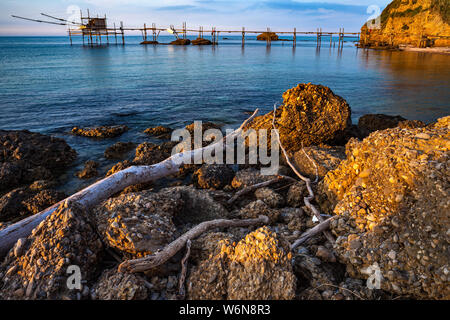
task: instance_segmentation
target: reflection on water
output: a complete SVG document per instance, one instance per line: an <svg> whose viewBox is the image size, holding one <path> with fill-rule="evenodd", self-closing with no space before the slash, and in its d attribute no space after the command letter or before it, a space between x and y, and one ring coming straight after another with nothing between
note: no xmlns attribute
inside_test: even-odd
<svg viewBox="0 0 450 320"><path fill-rule="evenodd" d="M228 126L235 126L248 116L244 112L259 107L262 112L269 112L275 102L279 103L283 92L301 82L310 82L327 86L347 100L351 106L354 123L362 115L368 113L382 113L430 122L449 113L450 90L450 56L409 52L359 50L349 41L340 50L335 42L322 41L322 47L317 48L314 39L299 38L296 48L290 43L272 42L272 47L248 38L243 48L240 37L228 37L232 40L220 40L219 46L140 46L140 37L128 38L126 46L115 45L90 48L79 45L69 46L65 37L38 38L20 38L0 37L0 68L2 75L0 79L0 129L26 129L63 136L80 154L80 162L88 158L97 159L112 141L95 142L75 138L65 134L73 126L125 124L132 129L117 140L139 142L148 138L141 133L147 127L161 124L178 127L194 120L205 120L218 122ZM161 42L170 42L171 38L160 37Z"/></svg>

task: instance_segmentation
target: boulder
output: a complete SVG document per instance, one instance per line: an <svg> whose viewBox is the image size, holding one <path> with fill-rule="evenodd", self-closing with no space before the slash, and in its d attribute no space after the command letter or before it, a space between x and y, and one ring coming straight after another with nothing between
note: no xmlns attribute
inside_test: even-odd
<svg viewBox="0 0 450 320"><path fill-rule="evenodd" d="M373 133L363 141L351 140L347 145L347 159L343 161L337 169L328 173L319 187L327 196L330 201L330 207L339 218L333 221L331 227L333 232L337 237L335 248L340 260L347 265L347 270L351 276L366 279L376 271L380 273L381 289L400 295L423 299L450 299L449 254L448 233L450 229L449 210L449 168L450 131L448 127L439 125L443 120L437 124L425 128L407 129L395 128Z"/></svg>
<svg viewBox="0 0 450 320"><path fill-rule="evenodd" d="M192 44L195 45L212 45L212 42L210 40L202 38L197 38L197 39L192 41Z"/></svg>
<svg viewBox="0 0 450 320"><path fill-rule="evenodd" d="M206 164L193 173L193 178L194 184L198 187L204 189L223 189L225 186L230 184L234 177L235 173L228 165L214 164L212 165Z"/></svg>
<svg viewBox="0 0 450 320"><path fill-rule="evenodd" d="M24 187L15 189L0 197L0 221L4 222L9 221L16 221L37 213L47 208L65 198L66 194L51 189L37 190L31 186L29 187Z"/></svg>
<svg viewBox="0 0 450 320"><path fill-rule="evenodd" d="M272 189L270 188L264 187L257 189L254 193L257 199L262 201L270 207L273 208L277 208L282 207L285 203L284 198L278 193Z"/></svg>
<svg viewBox="0 0 450 320"><path fill-rule="evenodd" d="M304 206L304 198L309 195L306 185L306 183L302 181L299 181L292 185L291 185L288 191L286 199L289 206L292 207L298 208Z"/></svg>
<svg viewBox="0 0 450 320"><path fill-rule="evenodd" d="M248 186L252 186L259 183L271 180L277 177L273 176L265 175L261 175L260 170L250 168L246 169L237 171L231 183L233 188L243 188Z"/></svg>
<svg viewBox="0 0 450 320"><path fill-rule="evenodd" d="M188 39L179 39L175 40L169 43L172 45L188 45L192 42Z"/></svg>
<svg viewBox="0 0 450 320"><path fill-rule="evenodd" d="M345 148L337 146L336 147L332 147L325 145L315 146L306 147L302 150L297 151L291 159L294 164L301 174L309 178L314 181L317 175L319 180L322 180L328 171L334 170L345 157Z"/></svg>
<svg viewBox="0 0 450 320"><path fill-rule="evenodd" d="M293 88L286 91L283 95L283 104L276 109L276 127L279 131L282 145L289 152L294 152L300 150L304 146L317 145L338 139L340 139L351 126L351 110L347 102L339 96L334 94L327 86L309 84L300 84ZM256 130L265 129L268 133L268 149L270 149L270 129L272 131L273 111L265 115L254 118L254 120L245 126L245 130L252 129Z"/></svg>
<svg viewBox="0 0 450 320"><path fill-rule="evenodd" d="M193 269L187 281L188 293L188 299L220 299L243 300L287 300L295 298L296 278L292 271L290 245L265 226L251 233L236 244L224 240L220 242L221 246L220 252L204 261L197 267Z"/></svg>
<svg viewBox="0 0 450 320"><path fill-rule="evenodd" d="M382 130L389 128L393 128L398 126L400 122L407 120L400 116L392 116L381 114L368 114L361 117L358 122L358 127L360 134L362 138L367 137L371 133L375 131Z"/></svg>
<svg viewBox="0 0 450 320"><path fill-rule="evenodd" d="M103 251L103 245L89 222L89 214L72 204L68 207L62 204L56 212L49 216L36 227L28 238L19 239L15 246L8 254L0 268L0 298L7 299L23 299L78 300L89 296L89 288L96 273ZM80 273L79 284L76 279L78 270ZM75 286L69 288L68 283Z"/></svg>
<svg viewBox="0 0 450 320"><path fill-rule="evenodd" d="M125 155L135 147L135 144L131 142L117 142L111 146L106 149L104 153L105 158L110 159L120 159L124 158Z"/></svg>
<svg viewBox="0 0 450 320"><path fill-rule="evenodd" d="M133 161L135 164L142 165L150 165L158 163L170 157L172 153L172 149L179 143L174 141L170 141L158 145L153 143L147 142L142 143L136 148L136 152L135 157Z"/></svg>
<svg viewBox="0 0 450 320"><path fill-rule="evenodd" d="M0 130L0 192L9 190L22 185L31 183L36 180L46 180L55 178L74 161L76 157L76 153L64 140L27 131L10 131Z"/></svg>
<svg viewBox="0 0 450 320"><path fill-rule="evenodd" d="M72 134L80 136L103 139L106 138L111 138L116 137L121 135L130 129L125 125L116 125L114 126L103 126L83 128L79 127L74 127L71 131Z"/></svg>
<svg viewBox="0 0 450 320"><path fill-rule="evenodd" d="M103 273L93 288L93 298L97 300L145 300L148 296L148 291L143 279L134 274L118 272L116 268L103 271Z"/></svg>

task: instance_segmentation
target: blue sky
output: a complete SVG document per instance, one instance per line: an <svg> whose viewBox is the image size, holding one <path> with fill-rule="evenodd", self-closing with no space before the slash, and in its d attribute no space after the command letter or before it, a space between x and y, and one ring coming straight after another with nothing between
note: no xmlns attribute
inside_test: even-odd
<svg viewBox="0 0 450 320"><path fill-rule="evenodd" d="M166 27L171 24L178 26L185 20L189 26L196 27L202 25L205 29L214 26L219 30L227 28L240 29L243 25L248 29L264 30L268 27L275 31L290 30L295 27L300 31L312 31L319 27L335 31L342 27L347 31L358 31L362 25L374 12L367 13L368 6L376 6L382 11L391 0L323 0L319 1L305 0L247 0L243 1L233 0L84 0L80 1L72 0L0 0L0 35L66 35L65 27L61 26L41 24L19 20L11 18L11 14L40 19L47 19L39 14L42 12L60 17L67 18L79 14L77 8L85 10L89 8L92 13L102 15L107 14L110 23L124 21L125 26L135 27L154 22L159 26Z"/></svg>

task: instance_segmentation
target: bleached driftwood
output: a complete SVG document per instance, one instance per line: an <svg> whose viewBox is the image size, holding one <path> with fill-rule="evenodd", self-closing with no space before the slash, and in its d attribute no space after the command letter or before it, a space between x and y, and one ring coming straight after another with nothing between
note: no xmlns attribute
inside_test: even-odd
<svg viewBox="0 0 450 320"><path fill-rule="evenodd" d="M139 272L144 272L161 265L166 262L185 246L185 245L188 240L192 240L204 233L212 229L218 228L237 227L244 227L262 224L266 224L270 221L267 216L260 216L255 219L247 219L243 220L239 219L228 220L224 219L219 219L203 222L188 231L165 247L163 250L141 258L125 261L120 264L118 268L118 272L128 272L132 273Z"/></svg>
<svg viewBox="0 0 450 320"><path fill-rule="evenodd" d="M234 139L241 133L243 129L258 113L258 109L251 115L240 127L219 141L202 148L197 149L176 154L161 162L150 166L132 166L105 178L97 182L39 213L20 221L0 231L0 258L8 252L18 239L27 237L45 218L51 214L62 204L68 205L75 202L86 209L90 209L100 202L121 191L129 186L142 183L147 183L177 173L183 163L191 163L193 159L197 158L199 154L208 153L214 150L218 144L222 144L227 140Z"/></svg>
<svg viewBox="0 0 450 320"><path fill-rule="evenodd" d="M282 145L279 133L275 126L276 112L276 103L274 109L272 125L274 130L280 147L286 159L287 163L298 177L305 182L309 195L306 197L304 197L304 202L307 207L312 211L315 216L320 222L325 222L322 216L318 210L311 202L314 198L314 193L311 186L311 180L307 177L303 176L296 168L290 160L286 150ZM329 242L330 241L333 245L335 241L334 238L329 231L324 230L323 233ZM308 157L311 162L313 160Z"/></svg>

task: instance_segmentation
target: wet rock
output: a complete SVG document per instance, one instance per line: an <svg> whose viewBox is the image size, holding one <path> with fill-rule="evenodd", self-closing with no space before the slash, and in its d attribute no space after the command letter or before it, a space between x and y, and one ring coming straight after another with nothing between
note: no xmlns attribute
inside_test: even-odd
<svg viewBox="0 0 450 320"><path fill-rule="evenodd" d="M93 288L96 300L145 300L148 296L148 291L143 279L133 274L118 272L117 269L105 270Z"/></svg>
<svg viewBox="0 0 450 320"><path fill-rule="evenodd" d="M72 134L79 136L89 137L96 138L111 138L119 136L130 129L125 125L116 125L114 126L102 126L87 128L74 127L71 131Z"/></svg>
<svg viewBox="0 0 450 320"><path fill-rule="evenodd" d="M188 45L192 42L188 39L179 39L175 40L169 43L172 45Z"/></svg>
<svg viewBox="0 0 450 320"><path fill-rule="evenodd" d="M264 32L261 34L257 35L257 40L262 41L267 41L269 39L271 41L278 41L279 39L277 34L273 32Z"/></svg>
<svg viewBox="0 0 450 320"><path fill-rule="evenodd" d="M66 197L64 193L49 189L41 190L37 190L30 186L31 187L18 188L11 191L0 197L0 221L15 221L37 213L58 202Z"/></svg>
<svg viewBox="0 0 450 320"><path fill-rule="evenodd" d="M171 138L171 134L173 130L172 128L161 126L157 126L155 127L151 127L146 129L144 132L145 133L151 136L154 136L160 139L169 139Z"/></svg>
<svg viewBox="0 0 450 320"><path fill-rule="evenodd" d="M223 189L225 186L230 184L234 177L235 173L229 166L225 165L211 165L205 164L201 168L194 172L193 177L194 184L198 187L204 189Z"/></svg>
<svg viewBox="0 0 450 320"><path fill-rule="evenodd" d="M31 183L36 180L47 180L55 178L76 159L76 153L64 140L27 131L10 131L0 130L0 192L11 190L18 186Z"/></svg>
<svg viewBox="0 0 450 320"><path fill-rule="evenodd" d="M135 144L131 142L117 142L111 146L106 149L104 153L105 158L110 159L121 159L130 151L135 147Z"/></svg>
<svg viewBox="0 0 450 320"><path fill-rule="evenodd" d="M303 206L304 204L304 199L308 194L307 188L305 182L301 181L300 181L290 186L290 187L288 191L286 199L287 199L287 203L290 207L294 207L298 208Z"/></svg>
<svg viewBox="0 0 450 320"><path fill-rule="evenodd" d="M144 165L150 165L158 163L170 157L172 153L172 149L179 143L174 141L169 141L171 142L166 142L159 145L149 142L145 142L141 144L136 148L136 152L135 157L133 161L135 164Z"/></svg>
<svg viewBox="0 0 450 320"><path fill-rule="evenodd" d="M276 126L279 131L282 145L288 151L294 152L300 150L302 146L318 145L335 139L345 133L351 125L351 110L347 102L341 97L336 95L326 86L307 84L299 84L298 86L288 90L283 95L283 105L277 108L276 113ZM250 129L258 130L263 129L270 131L272 129L273 111L265 115L257 117L245 127L245 130ZM268 135L268 147L270 150L270 135Z"/></svg>
<svg viewBox="0 0 450 320"><path fill-rule="evenodd" d="M390 128L393 128L398 126L400 122L406 121L406 119L400 116L392 116L381 114L368 114L361 117L358 122L358 128L360 132L362 138L367 137L371 133L375 131L382 130Z"/></svg>
<svg viewBox="0 0 450 320"><path fill-rule="evenodd" d="M212 42L210 40L202 38L197 38L197 39L192 41L192 44L195 45L212 45Z"/></svg>
<svg viewBox="0 0 450 320"><path fill-rule="evenodd" d="M70 266L78 266L81 274L81 287L89 284L96 272L102 253L102 243L88 221L89 215L81 209L76 207L72 204L69 208L63 205L59 207L55 213L49 216L37 227L33 231L20 251L20 255L13 249L8 254L0 268L0 273L5 275L0 280L2 299L77 299L81 298L81 288L69 288L67 283L78 285L70 278L71 272L67 273Z"/></svg>
<svg viewBox="0 0 450 320"><path fill-rule="evenodd" d="M246 169L237 171L231 183L232 187L237 189L255 185L255 184L271 180L275 178L275 176L263 175L259 172L261 171L256 169L250 168Z"/></svg>
<svg viewBox="0 0 450 320"><path fill-rule="evenodd" d="M284 300L293 299L295 295L296 279L292 271L291 256L289 245L266 227L262 227L248 235L236 244L232 244L226 241L219 242L223 245L220 252L212 258L204 261L192 271L188 279L188 299L220 299L243 300Z"/></svg>
<svg viewBox="0 0 450 320"><path fill-rule="evenodd" d="M345 157L345 147L332 147L325 145L321 146L317 146L305 147L303 150L297 151L294 155L292 160L300 173L314 181L317 177L321 181L328 171L334 170Z"/></svg>
<svg viewBox="0 0 450 320"><path fill-rule="evenodd" d="M450 227L449 213L449 182L448 178L449 166L450 132L448 127L431 127L408 129L395 128L373 133L361 142L352 139L347 145L347 159L343 161L337 169L328 173L320 186L333 204L329 206L340 218L333 221L331 227L337 238L335 249L339 257L347 266L347 270L351 276L366 279L370 276L370 269L378 268L381 274L381 289L400 295L429 299L446 299L450 296L448 266L448 231Z"/></svg>
<svg viewBox="0 0 450 320"><path fill-rule="evenodd" d="M86 160L83 170L80 171L76 173L76 176L81 179L89 179L98 176L98 172L97 169L99 165L99 163L95 161L91 160L87 161Z"/></svg>
<svg viewBox="0 0 450 320"><path fill-rule="evenodd" d="M283 197L278 193L271 189L266 187L262 188L260 188L256 190L254 194L258 200L261 200L269 206L269 207L274 208L278 208L283 206L285 202Z"/></svg>

